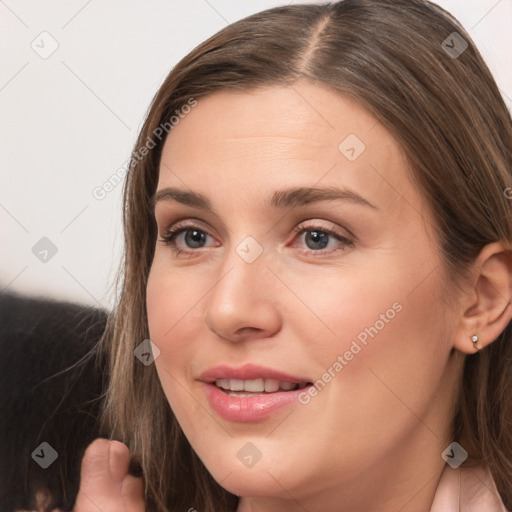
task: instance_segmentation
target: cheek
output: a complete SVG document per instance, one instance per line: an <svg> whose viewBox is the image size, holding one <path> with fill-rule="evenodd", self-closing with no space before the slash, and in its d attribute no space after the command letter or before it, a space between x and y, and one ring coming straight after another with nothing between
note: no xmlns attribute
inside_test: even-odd
<svg viewBox="0 0 512 512"><path fill-rule="evenodd" d="M190 345L186 340L191 338L203 321L200 308L201 298L204 294L201 278L188 276L182 278L176 269L167 268L164 259L155 257L154 263L149 274L146 292L146 304L149 330L152 341L157 344L165 359L171 361L182 358Z"/></svg>
<svg viewBox="0 0 512 512"><path fill-rule="evenodd" d="M198 280L183 280L175 269L169 269L156 257L149 275L146 293L146 304L150 339L157 345L161 352L155 363L159 378L168 401L185 434L192 437L189 441L194 442L193 432L197 429L207 433L212 427L212 422L195 400L191 399L190 392L186 389L190 368L190 363L197 351L195 343L199 343L199 330L204 321L200 312L200 298L205 294L199 289Z"/></svg>
<svg viewBox="0 0 512 512"><path fill-rule="evenodd" d="M384 270L380 265L378 270L370 270L371 264L362 270L354 266L348 265L340 269L315 269L307 274L295 272L283 272L283 279L293 291L296 296L283 292L283 300L288 306L283 315L286 326L293 334L284 337L289 340L299 340L302 350L306 350L309 354L310 361L319 363L317 370L329 368L336 360L338 356L347 353L347 357L350 362L364 359L373 339L385 338L392 324L399 324L404 317L404 308L406 304L406 286L403 280L395 279L396 269L390 266Z"/></svg>
<svg viewBox="0 0 512 512"><path fill-rule="evenodd" d="M441 276L439 271L434 271L425 279L426 270L434 266L432 261L414 267L409 260L401 264L375 266L373 271L362 272L355 269L346 269L338 278L317 276L306 279L289 276L287 281L299 297L303 297L310 311L296 301L288 313L290 337L301 341L297 349L306 353L316 377L318 393L310 399L322 404L325 414L340 419L339 428L347 427L347 436L357 422L361 431L369 431L382 419L387 423L391 436L398 426L398 421L416 421L402 401L418 414L425 413L442 377L450 351L450 332L445 322L439 294Z"/></svg>
<svg viewBox="0 0 512 512"><path fill-rule="evenodd" d="M419 239L413 248L407 246L391 251L385 249L349 256L339 268L316 268L300 273L283 269L283 279L301 300L291 298L290 307L286 312L287 327L293 331L291 338L301 340L303 349L307 350L312 361L320 362L325 370L331 367L339 355L344 355L350 366L377 367L387 367L391 373L397 374L396 368L419 372L418 379L427 369L440 374L443 370L443 361L448 357L450 333L446 324L440 293L443 279L439 263L424 240Z"/></svg>

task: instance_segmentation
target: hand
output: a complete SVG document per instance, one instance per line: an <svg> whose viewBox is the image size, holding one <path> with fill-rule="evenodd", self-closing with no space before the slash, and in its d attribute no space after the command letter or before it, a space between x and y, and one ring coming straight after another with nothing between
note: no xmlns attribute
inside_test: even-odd
<svg viewBox="0 0 512 512"><path fill-rule="evenodd" d="M73 512L120 512L145 512L143 479L128 474L130 455L128 447L121 442L98 438L87 447L82 460L80 487Z"/></svg>

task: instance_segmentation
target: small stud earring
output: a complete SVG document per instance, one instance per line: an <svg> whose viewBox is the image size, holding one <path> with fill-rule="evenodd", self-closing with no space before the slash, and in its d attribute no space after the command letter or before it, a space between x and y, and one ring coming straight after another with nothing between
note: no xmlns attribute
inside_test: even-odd
<svg viewBox="0 0 512 512"><path fill-rule="evenodd" d="M471 339L474 344L476 344L478 341L478 337L477 335L473 335Z"/></svg>

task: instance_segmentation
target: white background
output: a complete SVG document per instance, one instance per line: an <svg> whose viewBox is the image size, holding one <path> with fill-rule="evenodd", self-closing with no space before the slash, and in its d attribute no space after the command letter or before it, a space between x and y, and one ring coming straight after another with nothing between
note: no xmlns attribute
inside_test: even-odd
<svg viewBox="0 0 512 512"><path fill-rule="evenodd" d="M0 290L12 290L33 295L43 295L110 307L113 301L111 286L121 253L121 184L101 200L94 199L92 191L126 163L152 97L172 67L195 46L227 24L252 13L289 2L267 0L263 1L219 0L156 1L82 0L28 1L0 0L0 63L0 117L2 124L0 135ZM493 72L510 109L512 102L512 0L438 0L439 4L454 14L470 33ZM43 237L49 238L59 251L44 264L32 253L32 247ZM58 44L57 50L46 59L41 58L30 45L39 45L41 51L50 49L53 38ZM52 36L39 36L46 31Z"/></svg>

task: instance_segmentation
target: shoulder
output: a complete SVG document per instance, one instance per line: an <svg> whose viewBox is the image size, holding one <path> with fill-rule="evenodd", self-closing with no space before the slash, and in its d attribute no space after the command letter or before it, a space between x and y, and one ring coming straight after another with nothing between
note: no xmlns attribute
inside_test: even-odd
<svg viewBox="0 0 512 512"><path fill-rule="evenodd" d="M488 469L483 466L469 467L462 467L454 469L447 465L444 470L438 485L434 500L430 512L457 512L460 510L467 512L507 512L507 511L499 495L492 477Z"/></svg>

